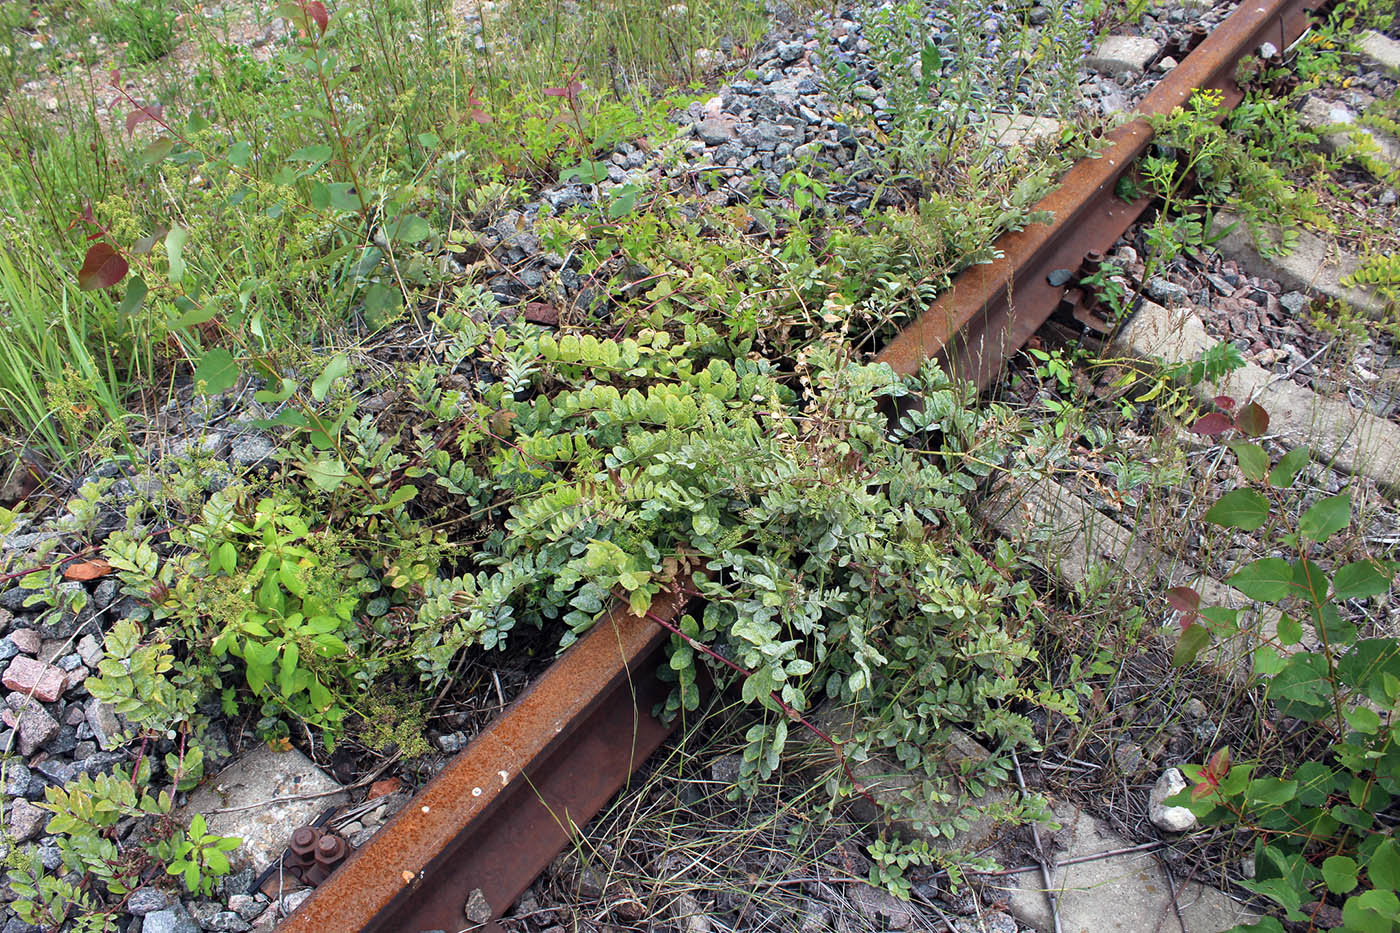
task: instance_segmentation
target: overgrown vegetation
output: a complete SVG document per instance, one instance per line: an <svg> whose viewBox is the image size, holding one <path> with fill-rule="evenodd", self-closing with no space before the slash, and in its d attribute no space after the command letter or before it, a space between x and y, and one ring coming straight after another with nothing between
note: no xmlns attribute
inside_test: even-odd
<svg viewBox="0 0 1400 933"><path fill-rule="evenodd" d="M1094 126L1076 111L1078 58L1108 9L1047 2L1043 28L992 19L962 0L940 9L933 42L922 3L896 4L873 23L872 72L827 69L853 157L840 171L811 151L784 156L735 203L710 201L723 177L687 165L669 118L696 98L718 48L740 59L768 27L765 11L748 0L626 7L519 0L462 23L438 0L325 6L313 0L280 6L269 58L224 42L213 27L134 4L103 7L102 30L126 47L125 65L156 67L187 31L201 65L153 95L117 72L104 90L120 127L79 108L55 118L16 94L7 100L0 283L0 429L62 482L98 463L111 471L77 490L61 527L95 541L135 609L111 628L91 694L123 715L138 764L48 790L44 805L71 883L14 848L7 863L25 920L111 930L123 895L164 875L204 895L227 870L231 842L172 816L172 799L202 778L210 717L240 717L263 741L331 749L351 737L410 756L427 751L425 722L471 652L512 651L526 632L549 631L567 645L618 598L642 615L661 591L694 590L704 606L677 621L670 648L668 716L696 712L703 668L756 710L740 745L740 789L753 792L781 772L808 715L822 701L860 708L865 726L839 738L838 760L892 759L913 773L909 810L940 814L921 828L950 836L976 813L978 791L1007 777L1009 750L1036 748L1039 721L1073 722L1082 742L1104 709L1098 684L1155 643L1147 614L1101 600L1102 580L1076 594L1086 616L1099 614L1098 640L1051 627L1017 550L979 537L967 505L999 471L1046 470L1104 432L1075 404L1045 396L1048 423L1030 426L1002 405L983 404L930 368L909 379L864 362L896 328L928 306L961 269L996 258L996 237L1047 219L1034 208L1072 158L1095 150ZM1389 662L1336 618L1336 600L1367 597L1392 568L1365 555L1328 573L1334 590L1299 588L1330 539L1310 509L1271 542L1299 554L1285 581L1275 562L1235 578L1252 597L1302 602L1330 646L1255 659L1269 698L1342 741L1340 755L1307 763L1306 781L1220 755L1196 771L1200 814L1259 832L1257 891L1296 914L1307 895L1393 888L1380 813L1393 790L1389 730L1358 696L1394 706ZM1230 203L1249 221L1321 222L1317 203L1262 156L1312 165L1293 112L1255 101L1219 127L1219 99L1203 94L1155 125L1162 145L1143 165L1144 184L1164 202L1149 238L1148 275L1212 239L1209 211ZM132 484L151 412L167 404L210 405L242 389L254 399L246 424L278 439L276 462L236 477L200 449L163 463L158 483ZM1195 386L1241 365L1239 349L1226 344L1194 364L1166 371L1104 360L1121 424L1190 416ZM956 880L965 857L882 835L872 846L872 878L907 895L909 867L932 864ZM518 274L491 249L527 228L555 258L520 305L502 302L489 286ZM1135 506L1187 474L1180 457L1151 465L1122 453L1111 466L1121 501ZM1283 467L1245 439L1233 448L1270 517L1288 516ZM1064 116L1061 134L1004 151L989 110ZM990 759L953 776L936 767L951 729L970 729L993 746ZM1033 372L1071 397L1087 352L1033 349ZM24 576L32 606L79 610L56 565ZM400 323L414 329L413 363L375 358L358 339ZM1121 322L1137 297L1108 263L1084 279ZM1233 620L1192 604L1182 662ZM615 183L616 156L656 150L660 172ZM562 180L585 192L551 211L528 209L539 190ZM1073 674L1056 681L1036 646L1058 641ZM1370 893L1352 898L1360 930L1389 903ZM848 769L834 769L831 800L862 793ZM1046 818L1034 798L1002 815L1018 821Z"/></svg>
<svg viewBox="0 0 1400 933"><path fill-rule="evenodd" d="M1387 712L1400 700L1400 647L1392 634L1358 621L1344 606L1388 592L1400 564L1338 549L1336 539L1353 521L1351 492L1320 498L1303 508L1289 490L1308 459L1307 448L1296 448L1274 460L1255 439L1267 432L1268 414L1253 403L1235 413L1230 399L1225 413L1207 415L1198 431L1240 435L1229 443L1246 483L1222 496L1203 514L1206 522L1261 535L1268 555L1241 565L1227 580L1257 603L1278 607L1269 629L1253 631L1252 669L1277 712L1318 731L1317 754L1282 764L1265 749L1217 750L1206 763L1185 768L1192 787L1178 796L1207 825L1225 823L1244 827L1253 834L1255 875L1238 883L1278 905L1289 922L1317 924L1328 902L1338 905L1345 930L1389 930L1400 912L1400 856L1384 815L1400 788L1400 754ZM1242 630L1237 609L1205 605L1190 587L1177 587L1169 595L1183 622L1176 663L1188 664L1211 639L1238 640ZM1268 917L1248 929L1283 933L1280 921Z"/></svg>

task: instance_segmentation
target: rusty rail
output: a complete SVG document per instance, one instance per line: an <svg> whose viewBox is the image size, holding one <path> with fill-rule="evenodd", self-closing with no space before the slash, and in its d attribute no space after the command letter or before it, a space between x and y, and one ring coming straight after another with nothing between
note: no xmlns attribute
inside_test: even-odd
<svg viewBox="0 0 1400 933"><path fill-rule="evenodd" d="M662 627L619 606L610 611L392 820L309 897L280 928L281 933L417 933L422 930L499 931L494 922L673 730L649 713L668 691L656 676L669 635ZM663 592L653 603L652 612L669 621L681 614L687 597Z"/></svg>
<svg viewBox="0 0 1400 933"><path fill-rule="evenodd" d="M619 607L608 614L364 847L322 884L280 928L285 933L416 933L423 930L500 932L495 921L672 731L649 714L667 690L653 675L663 658L667 634L661 626ZM1114 196L1115 185L1148 146L1153 132L1141 117L1113 131L1110 146L1097 158L1081 160L1038 208L1053 212L1056 221L1000 238L1001 260L964 271L951 288L882 351L877 358L903 373L914 372L929 356L984 388L1057 306L1066 290L1047 281L1052 270L1079 268L1090 250L1107 250L1149 205L1146 197L1127 204ZM1144 115L1167 113L1199 88L1218 88L1231 108L1244 97L1232 77L1238 60L1268 42L1285 49L1307 28L1310 0L1247 0L1149 94L1139 112ZM669 593L655 600L652 611L669 622L682 612L686 597Z"/></svg>
<svg viewBox="0 0 1400 933"><path fill-rule="evenodd" d="M998 376L1007 358L1021 348L1057 306L1066 288L1050 284L1049 275L1057 269L1078 269L1089 250L1107 251L1151 203L1148 196L1127 203L1114 195L1116 184L1145 151L1153 135L1146 116L1168 113L1198 89L1219 89L1228 108L1236 106L1245 96L1233 79L1239 60L1268 42L1283 50L1299 37L1310 24L1310 12L1319 6L1318 0L1246 0L1151 91L1137 112L1143 116L1116 129L1109 136L1111 143L1098 157L1082 159L1068 172L1061 186L1036 206L1053 214L1054 222L1009 234L998 240L1001 259L962 271L951 287L876 356L902 374L915 372L926 358L936 358L948 371L985 388Z"/></svg>

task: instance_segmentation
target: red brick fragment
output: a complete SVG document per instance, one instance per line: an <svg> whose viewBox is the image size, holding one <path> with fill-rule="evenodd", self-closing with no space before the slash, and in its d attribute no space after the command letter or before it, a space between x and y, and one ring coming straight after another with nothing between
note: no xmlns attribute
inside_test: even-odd
<svg viewBox="0 0 1400 933"><path fill-rule="evenodd" d="M13 659L3 675L3 685L10 689L27 695L31 694L40 701L50 703L57 701L67 688L67 675L62 669L36 660L32 658L21 655Z"/></svg>

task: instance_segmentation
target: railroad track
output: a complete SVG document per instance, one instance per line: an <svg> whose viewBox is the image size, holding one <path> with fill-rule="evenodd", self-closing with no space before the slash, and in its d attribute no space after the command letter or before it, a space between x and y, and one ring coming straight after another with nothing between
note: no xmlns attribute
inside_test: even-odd
<svg viewBox="0 0 1400 933"><path fill-rule="evenodd" d="M372 839L308 898L279 928L287 933L339 931L499 931L495 921L672 731L649 713L665 689L653 676L669 637L663 626L616 608L599 622ZM1053 212L1055 222L1008 235L999 242L1002 259L965 270L944 295L882 350L877 359L906 374L931 358L984 389L1067 296L1065 283L1051 272L1080 268L1088 255L1108 249L1150 205L1148 196L1127 203L1115 196L1115 187L1153 140L1147 116L1167 113L1199 89L1217 89L1231 108L1245 96L1233 80L1237 64L1266 43L1285 50L1309 28L1312 12L1307 0L1263 0L1242 5L1163 78L1142 104L1138 118L1115 129L1099 157L1082 159L1038 208ZM657 600L653 611L667 621L685 609L685 597L671 594Z"/></svg>

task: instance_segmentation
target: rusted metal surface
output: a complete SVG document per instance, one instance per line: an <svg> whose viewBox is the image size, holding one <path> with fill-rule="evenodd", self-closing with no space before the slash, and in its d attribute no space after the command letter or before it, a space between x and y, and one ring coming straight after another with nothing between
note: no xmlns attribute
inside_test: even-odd
<svg viewBox="0 0 1400 933"><path fill-rule="evenodd" d="M426 930L498 931L492 920L499 917L672 730L649 714L669 689L655 677L669 634L657 624L618 607L603 618L375 836L310 896L278 929L284 933L415 933ZM654 600L651 611L668 621L680 615L687 597L665 592Z"/></svg>
<svg viewBox="0 0 1400 933"><path fill-rule="evenodd" d="M1067 174L1060 188L1045 198L1036 209L1051 211L1055 221L1003 236L998 243L1003 258L962 271L949 290L883 349L877 358L903 373L914 373L925 359L934 357L953 374L985 388L998 376L1007 358L1021 347L1059 304L1066 285L1051 285L1047 277L1057 269L1077 270L1089 250L1107 251L1148 206L1148 197L1125 203L1113 193L1119 180L1145 151L1153 135L1147 120L1139 118L1110 133L1111 144L1098 157L1080 160ZM1220 89L1226 106L1232 109L1244 96L1234 80L1237 63L1267 43L1284 50L1310 25L1309 9L1318 7L1316 0L1261 0L1243 3L1152 90L1138 111L1143 115L1165 114L1186 101L1195 89Z"/></svg>

